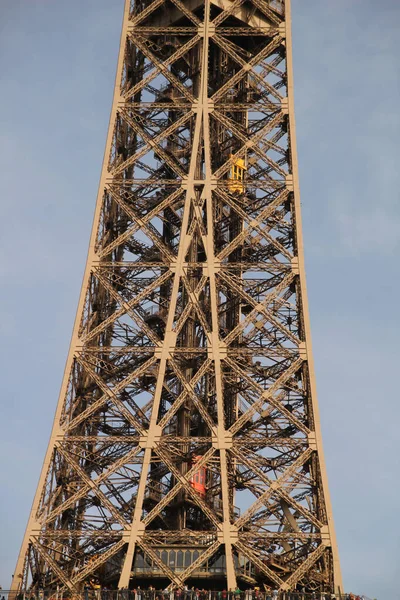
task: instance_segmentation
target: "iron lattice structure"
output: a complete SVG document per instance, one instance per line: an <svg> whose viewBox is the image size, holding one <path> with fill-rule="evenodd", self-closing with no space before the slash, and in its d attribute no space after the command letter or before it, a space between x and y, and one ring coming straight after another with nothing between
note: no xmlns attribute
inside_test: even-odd
<svg viewBox="0 0 400 600"><path fill-rule="evenodd" d="M341 579L323 456L314 379L304 273L293 103L289 0L134 0L126 2L114 99L84 284L52 435L14 577L13 590L41 586L79 592L88 581L122 588L134 585L204 585L218 589L261 584L282 590L339 591Z"/></svg>

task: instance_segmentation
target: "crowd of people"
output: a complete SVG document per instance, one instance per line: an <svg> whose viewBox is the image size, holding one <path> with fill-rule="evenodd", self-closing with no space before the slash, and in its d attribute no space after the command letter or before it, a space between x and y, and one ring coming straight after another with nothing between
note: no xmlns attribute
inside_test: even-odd
<svg viewBox="0 0 400 600"><path fill-rule="evenodd" d="M291 592L282 592L276 589L266 589L261 591L259 587L243 590L237 588L233 590L208 590L185 586L182 588L177 587L173 588L168 587L162 590L158 590L152 586L147 589L143 589L139 586L133 589L111 590L103 588L94 589L90 587L85 587L85 596L84 600L371 600L365 596L356 595L352 593L346 594L335 594L327 592L307 592L305 589Z"/></svg>
<svg viewBox="0 0 400 600"><path fill-rule="evenodd" d="M47 592L47 590L39 589L26 594L17 594L16 600L370 600L369 598L351 593L347 594L335 594L327 592L309 592L304 589L296 591L284 592L274 589L266 589L261 591L259 587L243 590L237 588L233 590L208 590L185 586L181 588L167 588L159 590L152 586L144 590L139 586L133 589L123 589L117 590L92 584L84 586L83 595L70 598L62 593ZM8 593L0 589L0 600L9 600Z"/></svg>

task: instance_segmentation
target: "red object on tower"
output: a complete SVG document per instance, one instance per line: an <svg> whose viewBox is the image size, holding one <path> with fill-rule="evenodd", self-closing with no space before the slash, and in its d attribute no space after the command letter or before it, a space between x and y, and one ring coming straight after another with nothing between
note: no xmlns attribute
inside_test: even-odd
<svg viewBox="0 0 400 600"><path fill-rule="evenodd" d="M205 496L206 492L206 467L201 467L191 478L191 485L194 490L202 496ZM202 457L200 456L194 456L192 466L194 466Z"/></svg>

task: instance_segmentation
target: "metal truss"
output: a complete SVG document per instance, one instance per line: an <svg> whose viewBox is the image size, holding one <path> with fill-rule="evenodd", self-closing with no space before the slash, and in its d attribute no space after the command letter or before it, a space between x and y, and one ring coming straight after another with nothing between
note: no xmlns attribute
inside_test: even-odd
<svg viewBox="0 0 400 600"><path fill-rule="evenodd" d="M134 0L126 3L114 100L84 283L52 435L14 577L13 590L40 586L78 592L91 580L110 587L161 582L165 585L198 584L231 588L258 584L283 590L340 591L341 579L323 456L314 378L304 271L294 120L289 0Z"/></svg>

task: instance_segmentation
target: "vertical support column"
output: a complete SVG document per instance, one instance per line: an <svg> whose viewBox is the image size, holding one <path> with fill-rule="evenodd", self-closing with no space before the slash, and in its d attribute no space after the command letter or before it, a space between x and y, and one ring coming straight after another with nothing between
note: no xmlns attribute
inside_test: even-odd
<svg viewBox="0 0 400 600"><path fill-rule="evenodd" d="M328 534L326 542L331 548L333 560L334 579L335 593L341 593L343 589L342 578L334 522L323 449L314 367L308 301L306 283L301 215L299 180L296 137L294 102L293 68L292 53L291 16L291 0L285 0L285 27L286 49L287 75L290 142L293 180L295 211L295 219L299 272L305 332L306 351L309 373L313 412L315 425L315 437L323 487L328 524Z"/></svg>
<svg viewBox="0 0 400 600"><path fill-rule="evenodd" d="M205 173L204 193L206 200L207 222L207 238L206 243L207 265L209 276L212 326L212 345L211 352L214 363L216 388L217 409L218 421L216 446L220 449L220 473L223 508L223 522L221 538L225 547L227 578L227 590L236 589L236 577L232 549L232 526L230 521L229 488L225 440L226 436L224 414L222 379L221 358L223 353L219 337L219 322L217 300L216 275L216 264L214 251L213 228L212 176L210 132L209 120L210 102L208 98L208 61L210 26L210 0L205 0L204 33L203 63L202 68L205 76L202 82L201 94L202 98L201 103L204 116L204 125L203 129L204 141Z"/></svg>

